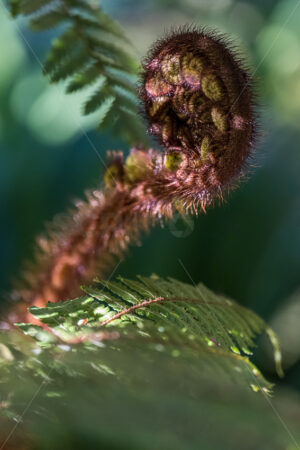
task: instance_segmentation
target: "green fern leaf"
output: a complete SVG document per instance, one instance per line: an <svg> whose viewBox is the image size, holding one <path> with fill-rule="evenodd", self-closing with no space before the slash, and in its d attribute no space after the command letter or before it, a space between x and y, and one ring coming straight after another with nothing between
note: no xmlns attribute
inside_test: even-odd
<svg viewBox="0 0 300 450"><path fill-rule="evenodd" d="M115 100L115 97L107 97L107 93L105 89L106 80L104 77L101 84L85 104L84 107L84 114L86 115L92 113L98 109L103 103L106 99L107 98L114 98Z"/></svg>
<svg viewBox="0 0 300 450"><path fill-rule="evenodd" d="M54 39L52 42L52 47L46 58L44 65L44 70L45 74L49 74L51 76L52 72L56 70L64 61L64 60L72 55L74 51L81 47L81 42L80 38L72 27L70 27L58 38Z"/></svg>
<svg viewBox="0 0 300 450"><path fill-rule="evenodd" d="M138 77L134 74L130 74L117 68L115 68L111 66L107 66L106 68L105 66L105 75L110 79L111 83L121 86L125 89L131 90L134 94L136 91L136 86L138 81Z"/></svg>
<svg viewBox="0 0 300 450"><path fill-rule="evenodd" d="M87 0L63 0L59 2L48 0L10 0L11 11L14 16L23 15L29 16L31 28L36 31L43 31L58 25L67 26L60 35L54 39L44 65L44 72L54 84L63 80L67 81L66 93L71 93L85 88L105 77L106 81L106 89L100 94L98 90L86 102L83 109L84 115L98 110L100 129L115 124L114 132L121 135L133 145L146 144L148 140L145 126L138 114L136 87L137 73L139 69L131 44L119 25L103 12L102 9ZM104 116L105 112L110 115L106 121Z"/></svg>
<svg viewBox="0 0 300 450"><path fill-rule="evenodd" d="M52 330L47 338L49 343L57 339L68 344L78 342L92 342L105 328L118 330L121 339L143 340L145 349L153 340L160 345L170 345L170 351L185 355L187 347L197 352L199 358L203 360L203 367L214 372L226 374L228 378L249 386L255 390L269 391L270 385L248 358L255 344L254 338L267 328L265 324L257 315L231 300L218 296L201 284L196 287L173 280L166 281L157 277L147 278L140 277L134 281L121 278L119 282L106 282L99 280L95 285L83 288L87 296L64 302L49 304L44 308L31 307L30 312ZM45 339L43 329L29 324L19 324L20 329L41 341L39 334ZM78 323L82 320L87 320L86 324L78 328Z"/></svg>
<svg viewBox="0 0 300 450"><path fill-rule="evenodd" d="M20 14L20 13L24 15L30 15L38 11L42 8L49 4L53 3L53 0L21 0L23 1L16 0L18 1L11 2L11 9L13 2L16 6L16 9L14 15Z"/></svg>
<svg viewBox="0 0 300 450"><path fill-rule="evenodd" d="M89 58L84 47L76 53L70 57L66 58L63 63L52 72L51 79L52 82L57 82L65 79L72 75L75 72L82 69L84 67L89 63Z"/></svg>
<svg viewBox="0 0 300 450"><path fill-rule="evenodd" d="M70 8L74 8L78 11L87 13L90 18L93 18L95 13L96 11L97 13L97 8L90 3L85 1L86 0L73 0L69 1L66 1L66 5Z"/></svg>
<svg viewBox="0 0 300 450"><path fill-rule="evenodd" d="M63 22L67 18L65 13L61 10L54 10L48 12L44 14L42 14L36 17L30 21L30 24L33 31L43 31L57 26Z"/></svg>
<svg viewBox="0 0 300 450"><path fill-rule="evenodd" d="M103 130L113 128L117 122L117 119L114 110L114 108L108 108L102 116L102 118L98 126L99 130ZM110 97L112 103L116 102L115 101L115 97ZM127 137L125 129L123 133L125 138ZM118 130L116 130L116 135L119 135Z"/></svg>
<svg viewBox="0 0 300 450"><path fill-rule="evenodd" d="M95 448L121 448L115 440L116 434L122 443L122 448L161 448L168 430L166 450L188 448L221 448L227 450L243 447L242 442L249 442L249 429L255 430L250 442L251 448L287 448L290 438L283 427L277 426L276 417L265 400L271 386L249 359L256 335L267 329L266 324L257 315L233 301L215 294L203 285L193 286L171 279L167 281L155 276L149 278L140 277L136 280L96 281L93 285L83 288L86 295L66 302L48 303L45 308L31 307L30 312L43 323L43 327L29 323L17 324L25 334L14 330L0 332L0 440L5 441L7 434L3 430L11 429L27 406L31 405L14 435L14 448L26 445L29 436L33 438L37 448L59 448L62 441L64 448L73 448L77 430L84 436L85 446L87 434ZM289 416L287 408L284 416L295 439L300 437L295 405L289 397L278 397L276 393L275 399L282 413L282 400L291 411ZM261 391L263 395L255 395L252 391ZM231 432L239 426L239 434ZM213 430L207 434L213 422Z"/></svg>
<svg viewBox="0 0 300 450"><path fill-rule="evenodd" d="M67 92L69 93L78 91L83 89L87 87L96 82L99 78L99 68L97 64L94 64L78 73L72 78L67 87Z"/></svg>
<svg viewBox="0 0 300 450"><path fill-rule="evenodd" d="M111 89L116 95L116 97L122 99L123 103L122 106L128 107L129 108L133 108L134 111L138 105L138 102L136 97L133 93L133 92L123 87L118 85L114 85Z"/></svg>

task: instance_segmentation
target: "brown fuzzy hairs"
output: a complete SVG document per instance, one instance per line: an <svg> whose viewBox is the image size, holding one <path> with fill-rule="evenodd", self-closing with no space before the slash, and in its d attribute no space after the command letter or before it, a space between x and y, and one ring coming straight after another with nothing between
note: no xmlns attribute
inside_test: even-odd
<svg viewBox="0 0 300 450"><path fill-rule="evenodd" d="M95 275L102 276L113 258L122 254L130 244L138 239L141 231L147 230L152 223L164 218L171 218L175 210L185 213L203 210L217 198L222 198L224 191L230 190L242 176L254 142L256 125L254 116L252 83L236 53L231 48L227 39L211 31L185 28L174 32L155 43L144 62L140 95L149 125L149 132L156 136L165 151L133 149L124 163L122 152L110 152L108 167L104 176L105 186L102 190L95 190L87 193L87 201L78 203L64 223L53 229L48 236L38 239L39 249L35 264L26 271L24 284L15 294L21 301L11 314L10 321L26 319L26 305L44 305L49 301L65 300L80 294L80 284L90 282Z"/></svg>

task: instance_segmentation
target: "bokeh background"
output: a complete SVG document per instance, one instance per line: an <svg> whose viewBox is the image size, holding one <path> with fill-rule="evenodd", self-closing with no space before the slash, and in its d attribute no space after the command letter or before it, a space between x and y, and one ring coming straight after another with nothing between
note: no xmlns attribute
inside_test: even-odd
<svg viewBox="0 0 300 450"><path fill-rule="evenodd" d="M143 57L150 43L172 26L185 24L206 25L230 34L244 53L257 79L260 100L261 136L250 178L221 205L185 222L179 219L163 228L157 228L144 238L140 246L132 249L126 259L119 264L115 274L133 277L137 274L170 276L189 282L203 282L213 290L227 295L259 313L276 328L282 341L287 375L281 383L300 388L300 296L297 292L300 282L300 20L300 2L296 0L254 0L248 1L218 0L102 0L104 11L120 21L134 45L139 56ZM99 185L104 167L102 162L108 149L122 149L128 153L128 145L110 134L96 131L97 116L82 118L80 105L85 94L66 96L63 92L63 86L51 86L41 69L43 59L56 30L42 34L29 32L26 20L11 21L3 3L0 3L0 210L2 218L0 225L0 271L1 299L4 306L9 291L24 262L32 257L35 236L43 232L45 222L71 205L72 199L84 196L84 189ZM273 378L273 368L264 355L256 355L264 369Z"/></svg>

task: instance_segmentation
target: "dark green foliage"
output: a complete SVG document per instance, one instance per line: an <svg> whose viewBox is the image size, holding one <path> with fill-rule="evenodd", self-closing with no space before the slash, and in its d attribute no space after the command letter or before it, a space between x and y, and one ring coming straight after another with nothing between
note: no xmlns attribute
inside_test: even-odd
<svg viewBox="0 0 300 450"><path fill-rule="evenodd" d="M27 440L39 448L82 448L87 439L99 448L132 448L197 449L201 443L208 448L238 449L242 438L227 432L238 420L240 430L247 434L252 425L257 431L243 448L262 448L264 442L272 443L272 448L285 448L288 439L281 429L274 431L274 418L268 411L263 426L260 419L265 413L265 398L271 386L244 354L250 354L255 335L267 327L257 315L232 301L216 295L201 284L194 287L174 280L166 281L156 277L144 278L134 281L122 279L115 282L98 281L92 286L83 288L85 296L69 301L49 304L44 308L31 307L31 313L47 327L28 324L18 324L27 336L17 331L2 332L0 348L1 370L1 397L2 413L0 418L3 441L20 416L30 401L31 406L11 439L17 445ZM209 431L212 423L220 427L220 437ZM246 386L262 393L259 398ZM227 441L223 442L223 433L227 433ZM224 421L223 408L228 412Z"/></svg>
<svg viewBox="0 0 300 450"><path fill-rule="evenodd" d="M153 350L153 343L168 354L194 357L196 353L198 358L203 359L202 372L213 369L213 373L219 369L223 374L243 385L247 385L256 390L269 391L270 385L249 360L247 355L251 355L255 336L267 328L265 323L255 314L231 300L216 295L203 285L193 286L173 280L166 281L157 277L147 278L140 277L139 281L134 281L122 279L118 282L107 282L99 281L95 285L83 288L87 296L63 302L49 303L45 308L31 307L30 312L45 325L47 329L31 324L19 324L19 328L39 342L48 352L56 345L62 343L73 345L80 343L89 346L99 340L106 340L105 333L118 333L113 339L113 347L128 345L128 340L145 349Z"/></svg>
<svg viewBox="0 0 300 450"><path fill-rule="evenodd" d="M136 93L137 74L139 66L134 56L133 48L120 27L99 8L87 0L63 0L59 2L52 0L10 0L10 6L13 16L24 15L30 15L30 27L35 31L43 31L62 24L63 30L59 37L53 40L51 47L44 64L44 71L54 83L63 81L67 82L66 91L69 93L88 88L93 84L100 83L101 87L95 86L93 94L89 93L89 98L83 107L83 114L89 114L99 110L99 127L114 127L114 132L123 136L133 145L147 142L144 125L138 114L138 105ZM108 115L107 121L102 120Z"/></svg>

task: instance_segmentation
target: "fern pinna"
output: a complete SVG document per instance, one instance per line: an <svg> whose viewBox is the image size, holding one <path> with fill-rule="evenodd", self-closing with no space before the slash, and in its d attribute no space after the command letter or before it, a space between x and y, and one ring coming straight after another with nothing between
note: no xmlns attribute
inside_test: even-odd
<svg viewBox="0 0 300 450"><path fill-rule="evenodd" d="M192 422L189 432L184 434L178 446L170 445L166 449L199 448L199 427L215 429L216 420L221 416L217 423L229 429L231 446L220 448L236 449L236 434L232 432L236 425L253 423L249 413L253 409L256 448L264 448L263 442L271 443L274 448L279 448L278 441L286 441L285 433L270 420L270 433L260 418L271 415L271 410L258 402L268 396L272 386L249 359L257 335L264 331L269 331L264 321L251 311L226 298L215 294L201 284L193 286L171 279L167 281L153 275L149 278L140 277L136 280L120 279L114 282L98 281L83 288L83 295L75 299L29 308L32 314L41 324L22 323L16 324L26 335L15 330L7 332L0 330L0 378L0 394L2 410L0 414L0 441L7 442L7 429L17 422L18 426L8 442L15 448L63 448L78 448L76 430L83 430L84 444L79 448L86 448L87 436L94 435L102 443L95 448L107 448L116 435L122 442L117 448L132 448L132 442L140 441L137 436L145 435L152 444L148 447L141 443L135 448L160 448L165 438L166 428L178 440L178 432ZM299 435L297 416L292 412L293 418L289 420L295 435ZM224 407L230 411L230 427L224 417ZM29 403L30 407L25 417L21 414ZM112 431L112 437L104 439L108 429ZM127 430L132 430L127 446ZM222 392L227 394L222 407ZM165 399L168 399L168 409L164 410ZM202 449L208 445L204 436ZM241 415L241 404L247 413ZM252 395L253 391L260 392L261 396ZM206 417L211 410L212 417Z"/></svg>
<svg viewBox="0 0 300 450"><path fill-rule="evenodd" d="M23 15L30 16L30 26L33 31L44 31L58 26L63 29L61 35L53 41L43 67L45 73L53 83L65 81L66 85L66 91L70 93L88 88L93 88L93 92L83 106L83 114L89 114L97 111L99 116L99 125L102 129L108 126L113 128L114 133L122 133L132 145L143 142L147 142L142 122L137 115L138 105L135 86L137 78L138 63L136 59L134 50L125 34L117 24L94 3L84 0L10 0L11 12L13 16Z"/></svg>
<svg viewBox="0 0 300 450"><path fill-rule="evenodd" d="M234 54L225 38L214 32L186 28L176 31L154 44L143 64L142 79L139 94L149 126L147 131L156 136L165 150L145 149L141 146L132 149L125 161L122 152L109 152L108 166L104 176L105 187L87 192L87 201L79 202L63 224L54 223L47 236L39 238L36 262L27 269L24 283L15 294L27 304L41 306L50 301L66 300L80 294L80 284L91 281L96 273L103 276L108 264L127 249L130 244L138 240L140 233L162 218L171 219L175 211L185 214L204 210L236 185L243 175L255 138L255 123L251 82L238 57ZM53 44L45 64L45 68L54 82L71 77L67 90L73 91L100 80L101 85L85 106L85 112L110 104L104 123L119 121L127 126L124 117L131 109L133 87L116 75L115 69L131 74L132 62L115 43L107 39L107 33L117 39L121 36L119 28L105 17L101 11L83 0L42 1L12 0L12 13L34 14L31 24L34 29L44 29L65 21L71 24ZM11 316L12 321L24 311L21 301L18 311ZM128 122L136 122L134 116Z"/></svg>
<svg viewBox="0 0 300 450"><path fill-rule="evenodd" d="M98 280L91 285L82 288L84 296L64 302L50 303L44 307L30 307L31 314L42 324L43 328L29 323L19 323L18 327L39 342L48 344L73 345L79 344L88 346L92 342L113 341L112 346L127 346L129 341L139 342L144 350L154 344L165 346L168 353L176 351L185 354L196 352L198 358L205 360L205 365L211 376L220 370L230 378L239 384L268 393L271 386L263 377L257 368L249 361L248 356L252 354L255 336L265 331L270 332L263 320L251 311L226 298L215 294L202 284L194 286L171 279L165 280L155 276L148 278L140 277L136 280L121 279L112 282ZM274 344L275 352L278 344Z"/></svg>

